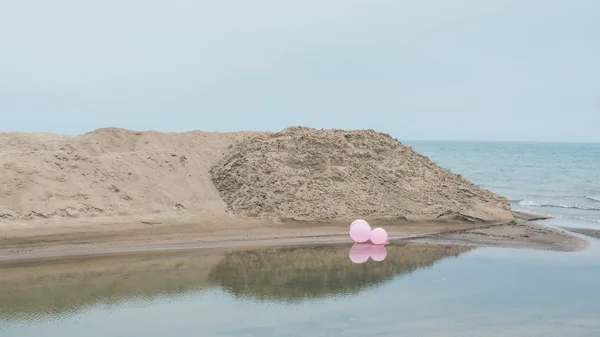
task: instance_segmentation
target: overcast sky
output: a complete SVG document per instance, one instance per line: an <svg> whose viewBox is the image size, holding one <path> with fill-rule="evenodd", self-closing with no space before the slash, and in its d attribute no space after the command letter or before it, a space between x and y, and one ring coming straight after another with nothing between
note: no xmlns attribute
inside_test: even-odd
<svg viewBox="0 0 600 337"><path fill-rule="evenodd" d="M600 141L600 0L362 0L242 1L162 0L0 0L0 131L43 131L76 134L107 126L165 131L210 130L218 131L251 130L278 130L293 124L323 128L372 128L405 139Z"/></svg>

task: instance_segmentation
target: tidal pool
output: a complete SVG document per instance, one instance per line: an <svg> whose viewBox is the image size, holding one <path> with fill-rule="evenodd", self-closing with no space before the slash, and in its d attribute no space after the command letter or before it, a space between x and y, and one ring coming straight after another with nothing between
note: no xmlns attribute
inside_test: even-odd
<svg viewBox="0 0 600 337"><path fill-rule="evenodd" d="M595 242L587 251L571 253L413 243L393 243L369 259L357 258L356 249L347 244L307 245L293 247L230 249L207 249L58 260L54 261L4 263L0 265L0 337L61 336L388 336L600 336L600 254Z"/></svg>

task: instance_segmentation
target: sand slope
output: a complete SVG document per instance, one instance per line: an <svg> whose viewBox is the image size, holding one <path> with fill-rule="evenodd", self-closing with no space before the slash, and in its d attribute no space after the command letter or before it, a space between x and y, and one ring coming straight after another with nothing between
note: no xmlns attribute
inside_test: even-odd
<svg viewBox="0 0 600 337"><path fill-rule="evenodd" d="M462 177L442 168L386 134L368 130L345 131L341 130L319 130L303 127L291 127L277 133L263 134L235 144L211 171L214 183L232 212L240 215L299 220L327 220L343 217L383 217L428 218L449 217L475 218L485 220L502 220L513 219L508 200L476 186Z"/></svg>
<svg viewBox="0 0 600 337"><path fill-rule="evenodd" d="M342 217L416 217L497 220L512 219L507 200L472 184L465 179L441 168L388 135L369 130L350 131L336 130L318 130L302 127L292 127L277 133L255 132L222 133L195 131L180 133L139 132L116 128L103 128L75 137L41 133L0 133L0 221L27 219L104 218L117 218L135 221L155 217L181 218L185 216L236 217L258 216L263 219L325 221Z"/></svg>
<svg viewBox="0 0 600 337"><path fill-rule="evenodd" d="M226 206L211 181L208 172L209 167L218 161L227 147L235 140L243 139L252 133L217 133L196 131L185 133L138 132L115 128L104 128L75 137L41 133L0 133L0 219L85 217L98 216L126 216L170 212L185 212L215 214L223 214Z"/></svg>

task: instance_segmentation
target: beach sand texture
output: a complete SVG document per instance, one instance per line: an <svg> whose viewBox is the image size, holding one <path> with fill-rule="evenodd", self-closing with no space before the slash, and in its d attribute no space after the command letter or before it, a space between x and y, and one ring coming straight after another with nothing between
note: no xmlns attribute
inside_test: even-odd
<svg viewBox="0 0 600 337"><path fill-rule="evenodd" d="M514 218L507 199L477 186L460 176L442 168L386 134L368 130L320 130L304 127L291 127L278 132L241 132L225 133L194 131L183 133L162 133L154 131L134 131L116 128L103 128L74 137L45 133L0 133L0 253L51 252L92 249L98 252L108 248L195 242L218 242L286 239L291 243L296 239L334 237L338 240L347 235L348 222L359 217L386 228L391 236L406 237L477 228L485 224L514 223ZM528 237L516 235L520 242Z"/></svg>
<svg viewBox="0 0 600 337"><path fill-rule="evenodd" d="M345 131L341 130L317 130L295 126L276 133L239 132L235 133L216 133L196 131L184 133L139 132L115 128L105 128L74 137L50 134L0 133L0 164L2 168L0 179L0 217L5 220L44 218L69 218L102 216L139 218L152 214L205 214L209 216L223 216L230 210L236 215L251 216L274 216L279 219L308 220L327 220L338 217L374 216L389 217L436 217L445 212L449 214L455 212L485 220L502 220L513 219L506 199L476 186L465 179L442 168L387 135L370 130Z"/></svg>
<svg viewBox="0 0 600 337"><path fill-rule="evenodd" d="M370 130L320 130L304 127L291 127L277 133L258 135L243 142L237 142L211 171L216 187L231 210L236 214L248 216L271 216L281 219L316 221L348 217L402 217L410 219L436 218L443 214L452 215L459 213L469 218L493 221L513 219L508 200L489 191L482 189L460 176L440 167L430 160L388 135Z"/></svg>
<svg viewBox="0 0 600 337"><path fill-rule="evenodd" d="M208 173L210 166L216 164L232 141L244 139L253 133L229 133L193 132L174 134L150 131L138 132L115 128L104 128L75 137L41 133L0 133L0 218L4 220L47 218L80 218L101 216L108 217L138 217L150 214L186 212L200 214L224 214L226 206L212 182Z"/></svg>

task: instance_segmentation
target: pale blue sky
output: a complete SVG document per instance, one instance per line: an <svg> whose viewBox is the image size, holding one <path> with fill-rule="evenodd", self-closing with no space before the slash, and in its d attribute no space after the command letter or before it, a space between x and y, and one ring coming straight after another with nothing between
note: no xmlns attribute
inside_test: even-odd
<svg viewBox="0 0 600 337"><path fill-rule="evenodd" d="M600 141L600 1L594 0L364 0L240 1L162 0L0 0L0 131L44 131L75 134L106 126L167 131L208 130L278 130L290 125L305 125L320 128L372 128L405 140L409 139Z"/></svg>

